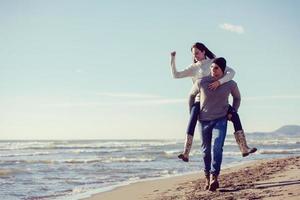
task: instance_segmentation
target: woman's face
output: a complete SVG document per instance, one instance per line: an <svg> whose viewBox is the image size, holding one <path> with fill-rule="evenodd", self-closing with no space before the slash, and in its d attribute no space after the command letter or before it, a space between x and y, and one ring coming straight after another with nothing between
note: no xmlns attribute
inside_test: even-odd
<svg viewBox="0 0 300 200"><path fill-rule="evenodd" d="M193 56L196 61L200 61L205 59L205 51L202 51L194 47L193 49L192 47L192 52Z"/></svg>

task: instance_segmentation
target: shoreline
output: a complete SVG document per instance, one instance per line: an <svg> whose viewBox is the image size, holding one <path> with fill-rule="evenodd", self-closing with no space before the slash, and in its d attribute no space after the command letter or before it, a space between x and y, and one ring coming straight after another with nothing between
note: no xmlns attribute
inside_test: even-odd
<svg viewBox="0 0 300 200"><path fill-rule="evenodd" d="M174 174L160 177L156 177L141 179L124 181L114 185L108 186L100 189L94 189L94 190L73 196L72 196L71 200L73 198L80 200L88 200L93 196L112 192L120 188L129 186L133 184L137 184L145 182L154 181L158 181L166 179L170 179L178 177L178 178L186 176L190 176L195 177L193 176L201 177L202 175L201 170L196 170L198 171L187 172L178 174ZM249 163L256 162L252 160L247 160L242 163L236 162L231 163L224 166L223 170L225 170L231 168L238 167L243 165L247 165Z"/></svg>
<svg viewBox="0 0 300 200"><path fill-rule="evenodd" d="M152 178L118 185L107 191L100 192L91 194L80 199L89 200L110 200L122 198L123 199L150 199L199 199L204 198L208 199L212 198L217 199L222 199L229 198L232 194L236 199L240 195L248 194L249 198L255 198L260 199L264 198L271 199L274 197L281 196L285 199L296 199L297 195L300 195L300 191L293 189L293 186L298 187L300 186L300 156L293 156L290 157L262 160L249 161L245 163L239 164L222 169L220 177L220 189L214 193L202 190L201 186L204 182L203 172L192 172L185 174L176 175L169 177L164 177ZM290 183L290 185L280 185L277 187L290 187L291 189L285 193L281 191L278 191L271 195L268 187L277 189L275 185L270 185L269 181L273 180L279 182ZM268 184L263 182L267 180ZM288 173L284 173L286 169ZM250 181L248 180L254 180L254 182Z"/></svg>

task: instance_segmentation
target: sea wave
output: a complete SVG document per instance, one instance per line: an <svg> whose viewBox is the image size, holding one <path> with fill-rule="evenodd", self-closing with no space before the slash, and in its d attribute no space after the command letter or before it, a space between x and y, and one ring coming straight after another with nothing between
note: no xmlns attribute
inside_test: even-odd
<svg viewBox="0 0 300 200"><path fill-rule="evenodd" d="M166 155L175 155L181 152L179 149L171 149L173 150L168 150L162 152Z"/></svg>
<svg viewBox="0 0 300 200"><path fill-rule="evenodd" d="M68 159L70 160L59 161L62 163L74 164L87 163L96 163L103 162L103 159Z"/></svg>
<svg viewBox="0 0 300 200"><path fill-rule="evenodd" d="M190 153L191 161L188 166L183 164L176 156L183 151L183 140L178 140L164 141L160 140L144 141L140 140L120 141L104 140L106 141L43 141L29 142L25 141L7 142L0 141L0 179L8 183L6 193L0 194L0 199L15 199L10 195L17 191L16 194L24 194L21 199L74 199L72 194L80 194L95 189L109 187L124 181L133 182L148 178L170 176L197 170L202 167L200 141L196 140ZM292 142L294 143L300 140L280 139L274 142L276 138L261 141L248 137L249 146L254 146L251 142L269 142L278 144L278 141L283 142L283 145L265 145L257 146L259 150L251 158L246 160L277 157L285 157L285 154L300 154L300 147L297 142L295 145L285 145L284 141ZM242 157L237 145L233 136L229 136L224 148L224 165L234 163L240 163ZM269 154L279 154L277 155L267 155Z"/></svg>
<svg viewBox="0 0 300 200"><path fill-rule="evenodd" d="M137 140L132 141L127 141L73 141L58 141L60 142L54 141L33 141L27 142L29 141L11 142L0 142L0 151L11 150L22 150L26 149L37 150L41 149L45 150L60 149L91 149L112 148L112 149L116 148L120 149L127 148L138 148L142 149L146 147L158 147L170 145L175 145L179 142L173 140L169 140L163 141L164 140L152 141L141 141Z"/></svg>
<svg viewBox="0 0 300 200"><path fill-rule="evenodd" d="M148 162L155 161L155 158L151 157L147 157L133 158L123 157L119 157L113 158L115 157L111 157L109 158L108 158L104 160L102 161L106 163L125 162Z"/></svg>
<svg viewBox="0 0 300 200"><path fill-rule="evenodd" d="M2 176L6 176L10 175L24 173L28 171L21 169L17 169L11 168L13 169L0 169L0 177Z"/></svg>
<svg viewBox="0 0 300 200"><path fill-rule="evenodd" d="M118 163L133 162L148 162L155 161L155 158L153 157L135 157L137 158L131 157L126 157L122 156L124 157L116 157L100 158L80 159L75 159L55 160L49 160L47 159L43 160L39 159L35 160L25 159L2 160L1 159L0 164L20 164L24 163L31 164L56 164L61 163L72 164L91 163L113 163L120 162Z"/></svg>
<svg viewBox="0 0 300 200"><path fill-rule="evenodd" d="M225 152L224 150L223 155L230 156L240 156L241 154L241 152L240 151L236 151L232 152L233 151Z"/></svg>
<svg viewBox="0 0 300 200"><path fill-rule="evenodd" d="M34 152L30 153L23 153L7 154L1 154L0 157L12 157L27 156L35 156L44 155L48 155L52 153L49 152Z"/></svg>
<svg viewBox="0 0 300 200"><path fill-rule="evenodd" d="M58 161L50 160L27 160L29 159L25 160L21 160L22 159L18 160L2 160L1 159L0 164L12 165L19 164L27 163L28 164L51 164L58 163Z"/></svg>
<svg viewBox="0 0 300 200"><path fill-rule="evenodd" d="M104 148L102 149L75 149L68 151L71 153L77 154L90 153L106 153L121 152L121 150L119 149L114 149Z"/></svg>
<svg viewBox="0 0 300 200"><path fill-rule="evenodd" d="M268 150L259 150L258 153L263 154L300 154L300 149L272 149Z"/></svg>
<svg viewBox="0 0 300 200"><path fill-rule="evenodd" d="M48 142L30 141L13 141L9 142L0 142L0 149L1 151L8 150L12 150L29 149L44 149L46 147L50 147L54 145L54 142Z"/></svg>
<svg viewBox="0 0 300 200"><path fill-rule="evenodd" d="M164 171L160 171L159 174L162 175L171 175L176 174L179 172L176 170L162 170Z"/></svg>
<svg viewBox="0 0 300 200"><path fill-rule="evenodd" d="M267 138L260 138L254 139L249 137L248 139L247 137L247 143L251 144L252 145L288 145L299 144L300 142L300 138L271 138L273 139ZM235 139L230 138L225 140L225 146L232 145L237 145Z"/></svg>
<svg viewBox="0 0 300 200"><path fill-rule="evenodd" d="M176 149L178 150L172 149L174 150L169 150L163 151L163 155L168 158L169 157L174 158L172 157L177 157L179 154L183 152L183 149ZM198 149L192 149L189 154L191 156L195 156L201 154L201 151Z"/></svg>
<svg viewBox="0 0 300 200"><path fill-rule="evenodd" d="M300 139L273 139L263 140L265 139L257 140L253 140L253 139L251 140L247 139L247 141L249 144L258 145L289 145L298 144L300 140Z"/></svg>

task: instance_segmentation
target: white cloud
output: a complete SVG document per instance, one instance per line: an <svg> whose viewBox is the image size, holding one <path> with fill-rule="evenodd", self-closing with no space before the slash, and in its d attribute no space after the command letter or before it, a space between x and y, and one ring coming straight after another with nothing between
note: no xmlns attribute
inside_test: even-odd
<svg viewBox="0 0 300 200"><path fill-rule="evenodd" d="M127 102L121 101L116 101L112 102L108 101L100 102L80 102L68 103L70 102L64 103L55 103L43 104L44 106L51 107L69 108L74 107L89 107L116 106L114 105L123 106L156 106L169 104L169 105L186 103L188 101L185 99L166 99L160 98L162 99L143 100L137 101L138 100L130 101L125 101Z"/></svg>
<svg viewBox="0 0 300 200"><path fill-rule="evenodd" d="M221 24L220 27L221 28L228 31L234 32L240 34L244 33L244 28L242 26L238 25L234 25L227 23L223 23L225 24Z"/></svg>
<svg viewBox="0 0 300 200"><path fill-rule="evenodd" d="M114 106L152 106L167 105L180 104L187 103L187 99L181 98L170 98L162 97L158 95L141 93L121 93L103 92L93 94L97 96L95 96L88 100L82 101L57 101L56 104L54 99L51 103L43 103L44 106L57 107L65 108L76 107L91 107ZM101 98L105 96L107 98Z"/></svg>
<svg viewBox="0 0 300 200"><path fill-rule="evenodd" d="M112 101L96 102L76 102L68 103L70 102L62 103L58 103L44 104L44 106L57 107L65 108L76 107L87 107L116 106L116 105L121 106L150 106L164 105L179 104L186 103L187 101L187 99L170 99L158 98L160 99L143 100L123 101L122 100L118 101L110 102Z"/></svg>
<svg viewBox="0 0 300 200"><path fill-rule="evenodd" d="M158 105L171 104L186 103L187 101L187 99L166 99L160 98L162 99L158 99L142 101L131 102L131 105Z"/></svg>

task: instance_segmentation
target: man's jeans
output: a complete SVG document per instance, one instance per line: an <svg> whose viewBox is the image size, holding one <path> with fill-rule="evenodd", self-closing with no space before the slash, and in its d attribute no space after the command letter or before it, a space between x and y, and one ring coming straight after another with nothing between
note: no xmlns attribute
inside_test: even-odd
<svg viewBox="0 0 300 200"><path fill-rule="evenodd" d="M202 144L201 146L203 155L204 163L204 172L207 174L219 175L222 161L223 147L226 135L227 127L227 116L224 117L209 121L199 121L201 122L200 131L202 140ZM211 151L212 136L213 132L216 135L213 146L213 158L212 160ZM212 164L212 169L211 167Z"/></svg>

